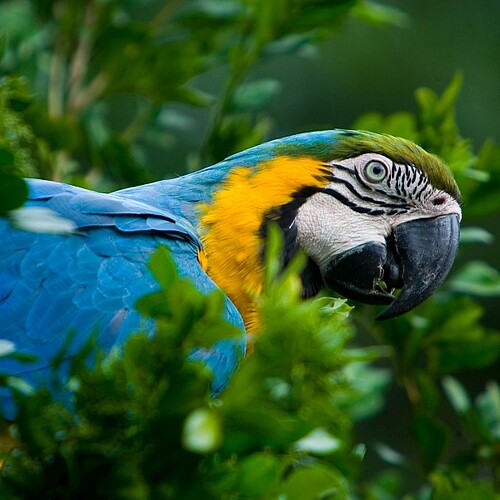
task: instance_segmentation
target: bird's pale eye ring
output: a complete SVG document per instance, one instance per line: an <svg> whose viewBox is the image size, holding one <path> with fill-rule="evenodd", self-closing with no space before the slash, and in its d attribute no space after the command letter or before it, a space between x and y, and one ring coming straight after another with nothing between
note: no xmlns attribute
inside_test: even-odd
<svg viewBox="0 0 500 500"><path fill-rule="evenodd" d="M376 160L374 160L369 162L364 166L363 171L365 177L369 182L374 183L378 183L382 181L386 178L388 174L388 170L387 166L383 163Z"/></svg>

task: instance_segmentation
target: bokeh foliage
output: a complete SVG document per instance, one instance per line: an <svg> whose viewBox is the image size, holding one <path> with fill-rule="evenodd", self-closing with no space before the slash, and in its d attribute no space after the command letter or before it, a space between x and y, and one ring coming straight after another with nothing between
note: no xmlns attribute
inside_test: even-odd
<svg viewBox="0 0 500 500"><path fill-rule="evenodd" d="M4 452L5 465L0 476L0 497L71 498L79 496L115 498L369 498L493 498L499 487L500 391L497 381L487 379L500 355L500 331L483 326L480 298L500 295L500 273L482 261L465 262L434 297L414 312L386 323L375 323L373 309L358 306L352 311L341 301L325 297L305 302L299 300L295 274L301 262L277 280L271 251L262 334L253 352L219 400L209 399L210 375L200 366L185 359L192 346L206 341L199 332L210 331L224 339L233 331L219 319L220 297L202 297L193 287L180 279L161 250L151 264L165 290L161 297L164 307L157 308L158 298L146 297L138 307L158 321L159 333L152 341L139 334L126 345L122 355L99 360L92 371L83 362L87 351L73 361L69 389L73 394L74 411L68 411L43 390L34 394L18 379L0 378L17 392L22 413L10 432L19 444L14 452ZM277 56L303 57L350 16L383 25L404 23L404 15L377 3L351 0L239 0L43 1L14 0L0 3L1 50L0 77L0 216L22 205L27 190L19 175L42 177L104 190L154 180L167 172L151 165L175 152L178 136L193 133L185 109L198 108L207 121L205 139L190 152L188 169L197 168L272 137L272 125L266 109L272 99L279 99L279 79L251 79L251 70L260 62ZM409 138L444 158L453 170L462 191L464 207L462 245L490 244L491 236L473 218L500 213L500 146L488 141L477 153L461 135L453 113L462 78L458 74L441 96L425 88L416 90L417 113L365 114L352 126ZM357 441L358 428L384 416L387 431L368 442ZM197 78L215 70L224 79L214 96L199 91ZM392 387L398 387L409 411L405 417L387 412ZM413 438L413 449L401 451L390 432L397 427ZM471 375L483 388L466 388ZM181 296L186 308L168 307Z"/></svg>

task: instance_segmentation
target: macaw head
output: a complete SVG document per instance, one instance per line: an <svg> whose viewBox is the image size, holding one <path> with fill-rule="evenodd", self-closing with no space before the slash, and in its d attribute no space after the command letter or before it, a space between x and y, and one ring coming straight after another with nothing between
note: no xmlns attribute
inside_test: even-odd
<svg viewBox="0 0 500 500"><path fill-rule="evenodd" d="M453 263L458 245L461 214L459 190L447 166L438 158L407 140L365 132L336 130L324 132L308 133L275 141L227 159L228 175L201 218L205 228L203 237L213 277L236 303L260 291L258 277L263 243L270 221L279 224L284 234L284 266L300 248L308 256L308 265L302 274L303 296L311 296L326 286L347 298L370 304L388 305L378 319L395 317L413 309L430 296L443 282ZM216 228L223 213L227 213L222 227ZM217 262L216 253L222 256Z"/></svg>

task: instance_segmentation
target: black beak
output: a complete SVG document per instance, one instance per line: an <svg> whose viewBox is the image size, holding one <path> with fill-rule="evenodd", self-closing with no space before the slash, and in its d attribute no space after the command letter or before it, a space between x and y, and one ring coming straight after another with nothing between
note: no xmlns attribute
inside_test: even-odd
<svg viewBox="0 0 500 500"><path fill-rule="evenodd" d="M329 265L324 275L325 284L345 297L369 304L389 304L391 305L376 318L380 320L396 317L412 310L432 295L445 279L453 264L458 246L459 236L459 222L456 215L452 214L432 218L418 219L397 225L385 244L377 242L366 243L337 256ZM396 298L391 294L394 289L402 289Z"/></svg>

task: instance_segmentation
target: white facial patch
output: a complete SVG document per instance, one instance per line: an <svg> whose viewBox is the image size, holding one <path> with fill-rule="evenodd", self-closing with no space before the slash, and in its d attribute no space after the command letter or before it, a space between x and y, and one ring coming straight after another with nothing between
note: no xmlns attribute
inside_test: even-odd
<svg viewBox="0 0 500 500"><path fill-rule="evenodd" d="M390 227L384 217L356 213L344 204L333 197L324 193L317 193L310 197L299 209L295 220L299 245L316 263L322 270L334 256L364 243L371 242L378 242L385 243L385 238L390 232Z"/></svg>

